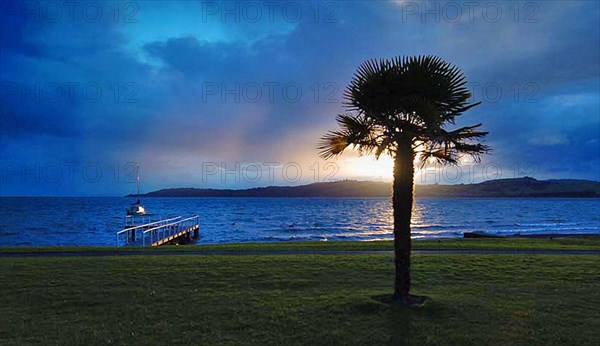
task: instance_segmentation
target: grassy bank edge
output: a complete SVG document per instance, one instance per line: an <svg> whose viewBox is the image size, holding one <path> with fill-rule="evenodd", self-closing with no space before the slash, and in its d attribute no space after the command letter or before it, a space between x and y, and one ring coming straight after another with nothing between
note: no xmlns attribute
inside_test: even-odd
<svg viewBox="0 0 600 346"><path fill-rule="evenodd" d="M364 251L380 251L393 250L392 241L334 241L330 242L316 241L314 242L293 242L259 243L202 244L181 246L164 246L155 248L141 247L87 246L53 246L31 247L0 247L0 253L68 252L123 251L211 251L275 251L296 250L300 251L309 250ZM548 239L515 238L451 239L427 240L415 240L412 247L416 250L600 250L600 237L567 237Z"/></svg>

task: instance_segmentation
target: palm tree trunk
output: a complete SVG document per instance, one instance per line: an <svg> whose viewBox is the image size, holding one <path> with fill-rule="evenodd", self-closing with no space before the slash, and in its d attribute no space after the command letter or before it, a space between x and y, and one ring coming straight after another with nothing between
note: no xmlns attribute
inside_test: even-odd
<svg viewBox="0 0 600 346"><path fill-rule="evenodd" d="M393 202L394 226L395 273L395 277L394 298L405 302L410 300L410 290L411 282L410 273L411 239L411 230L410 226L413 202L414 156L410 142L406 143L399 143L394 163Z"/></svg>

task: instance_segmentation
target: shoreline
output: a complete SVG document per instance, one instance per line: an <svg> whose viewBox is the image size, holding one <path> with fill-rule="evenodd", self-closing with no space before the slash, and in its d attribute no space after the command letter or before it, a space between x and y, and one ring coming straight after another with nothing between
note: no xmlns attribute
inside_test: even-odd
<svg viewBox="0 0 600 346"><path fill-rule="evenodd" d="M36 247L6 246L0 247L0 256L6 254L22 253L93 252L115 253L136 252L144 252L150 254L161 252L186 252L237 251L241 252L256 251L393 251L393 244L392 240L378 240L376 241L288 241L284 242L252 243L193 244L185 245L171 245L156 247L77 246L40 246ZM418 240L413 241L413 251L462 250L492 250L496 251L511 250L527 251L532 250L600 250L600 234L588 235L537 237L492 237L470 238L453 238Z"/></svg>
<svg viewBox="0 0 600 346"><path fill-rule="evenodd" d="M538 239L543 239L566 238L581 238L596 237L600 237L600 233L553 233L525 234L521 234L517 233L509 235L503 235L491 233L487 233L483 231L477 231L475 232L464 232L464 239L473 238L492 238L515 239L521 238Z"/></svg>
<svg viewBox="0 0 600 346"><path fill-rule="evenodd" d="M475 231L473 232L464 232L464 236L431 238L425 238L421 237L412 239L413 248L415 246L444 242L446 243L477 239L482 240L505 239L503 240L529 239L533 240L574 239L597 239L600 243L600 233L556 233L522 234L517 233L505 235L490 233L483 231ZM393 239L383 239L350 240L295 240L232 242L205 243L197 242L186 245L181 245L178 247L208 247L231 246L258 246L263 245L267 246L288 245L292 245L319 244L323 245L332 244L363 244L392 243ZM72 244L56 245L5 245L0 243L0 253L7 249L69 249L73 248L80 249L126 249L132 251L142 247L102 245ZM160 249L167 248L171 246L161 246Z"/></svg>

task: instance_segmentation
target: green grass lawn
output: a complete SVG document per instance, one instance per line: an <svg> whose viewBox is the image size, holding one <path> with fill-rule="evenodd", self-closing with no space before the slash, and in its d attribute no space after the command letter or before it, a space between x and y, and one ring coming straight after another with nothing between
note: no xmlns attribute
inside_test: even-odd
<svg viewBox="0 0 600 346"><path fill-rule="evenodd" d="M277 345L370 345L374 344L423 345L596 345L600 342L600 255L417 255L413 257L414 293L431 297L424 306L417 308L393 308L373 300L371 296L390 293L393 269L392 255L387 254L368 255L304 255L77 257L0 258L0 345L38 344L43 345L85 344L89 345L122 344Z"/></svg>
<svg viewBox="0 0 600 346"><path fill-rule="evenodd" d="M8 247L0 248L0 253L33 252L65 252L88 251L112 251L116 249L120 251L171 251L175 250L180 251L265 251L296 250L300 251L311 250L337 250L342 251L365 250L393 250L392 241L373 241L363 242L353 241L317 242L287 242L265 243L245 243L210 245L203 245L200 241L199 245L173 246L163 246L155 248L143 247L85 247L81 246L61 247ZM457 250L461 249L488 250L600 250L600 237L564 237L551 239L519 238L510 238L464 239L418 240L413 242L413 248L419 250L434 250L438 249Z"/></svg>

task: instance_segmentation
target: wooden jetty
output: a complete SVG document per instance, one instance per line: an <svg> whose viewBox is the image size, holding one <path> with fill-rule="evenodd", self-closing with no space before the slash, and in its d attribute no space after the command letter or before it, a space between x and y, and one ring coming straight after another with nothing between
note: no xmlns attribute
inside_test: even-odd
<svg viewBox="0 0 600 346"><path fill-rule="evenodd" d="M152 247L169 244L186 244L190 243L199 237L199 230L198 215L184 219L180 216L137 225L131 224L116 233L116 242L117 246L125 245L132 246L152 246Z"/></svg>

